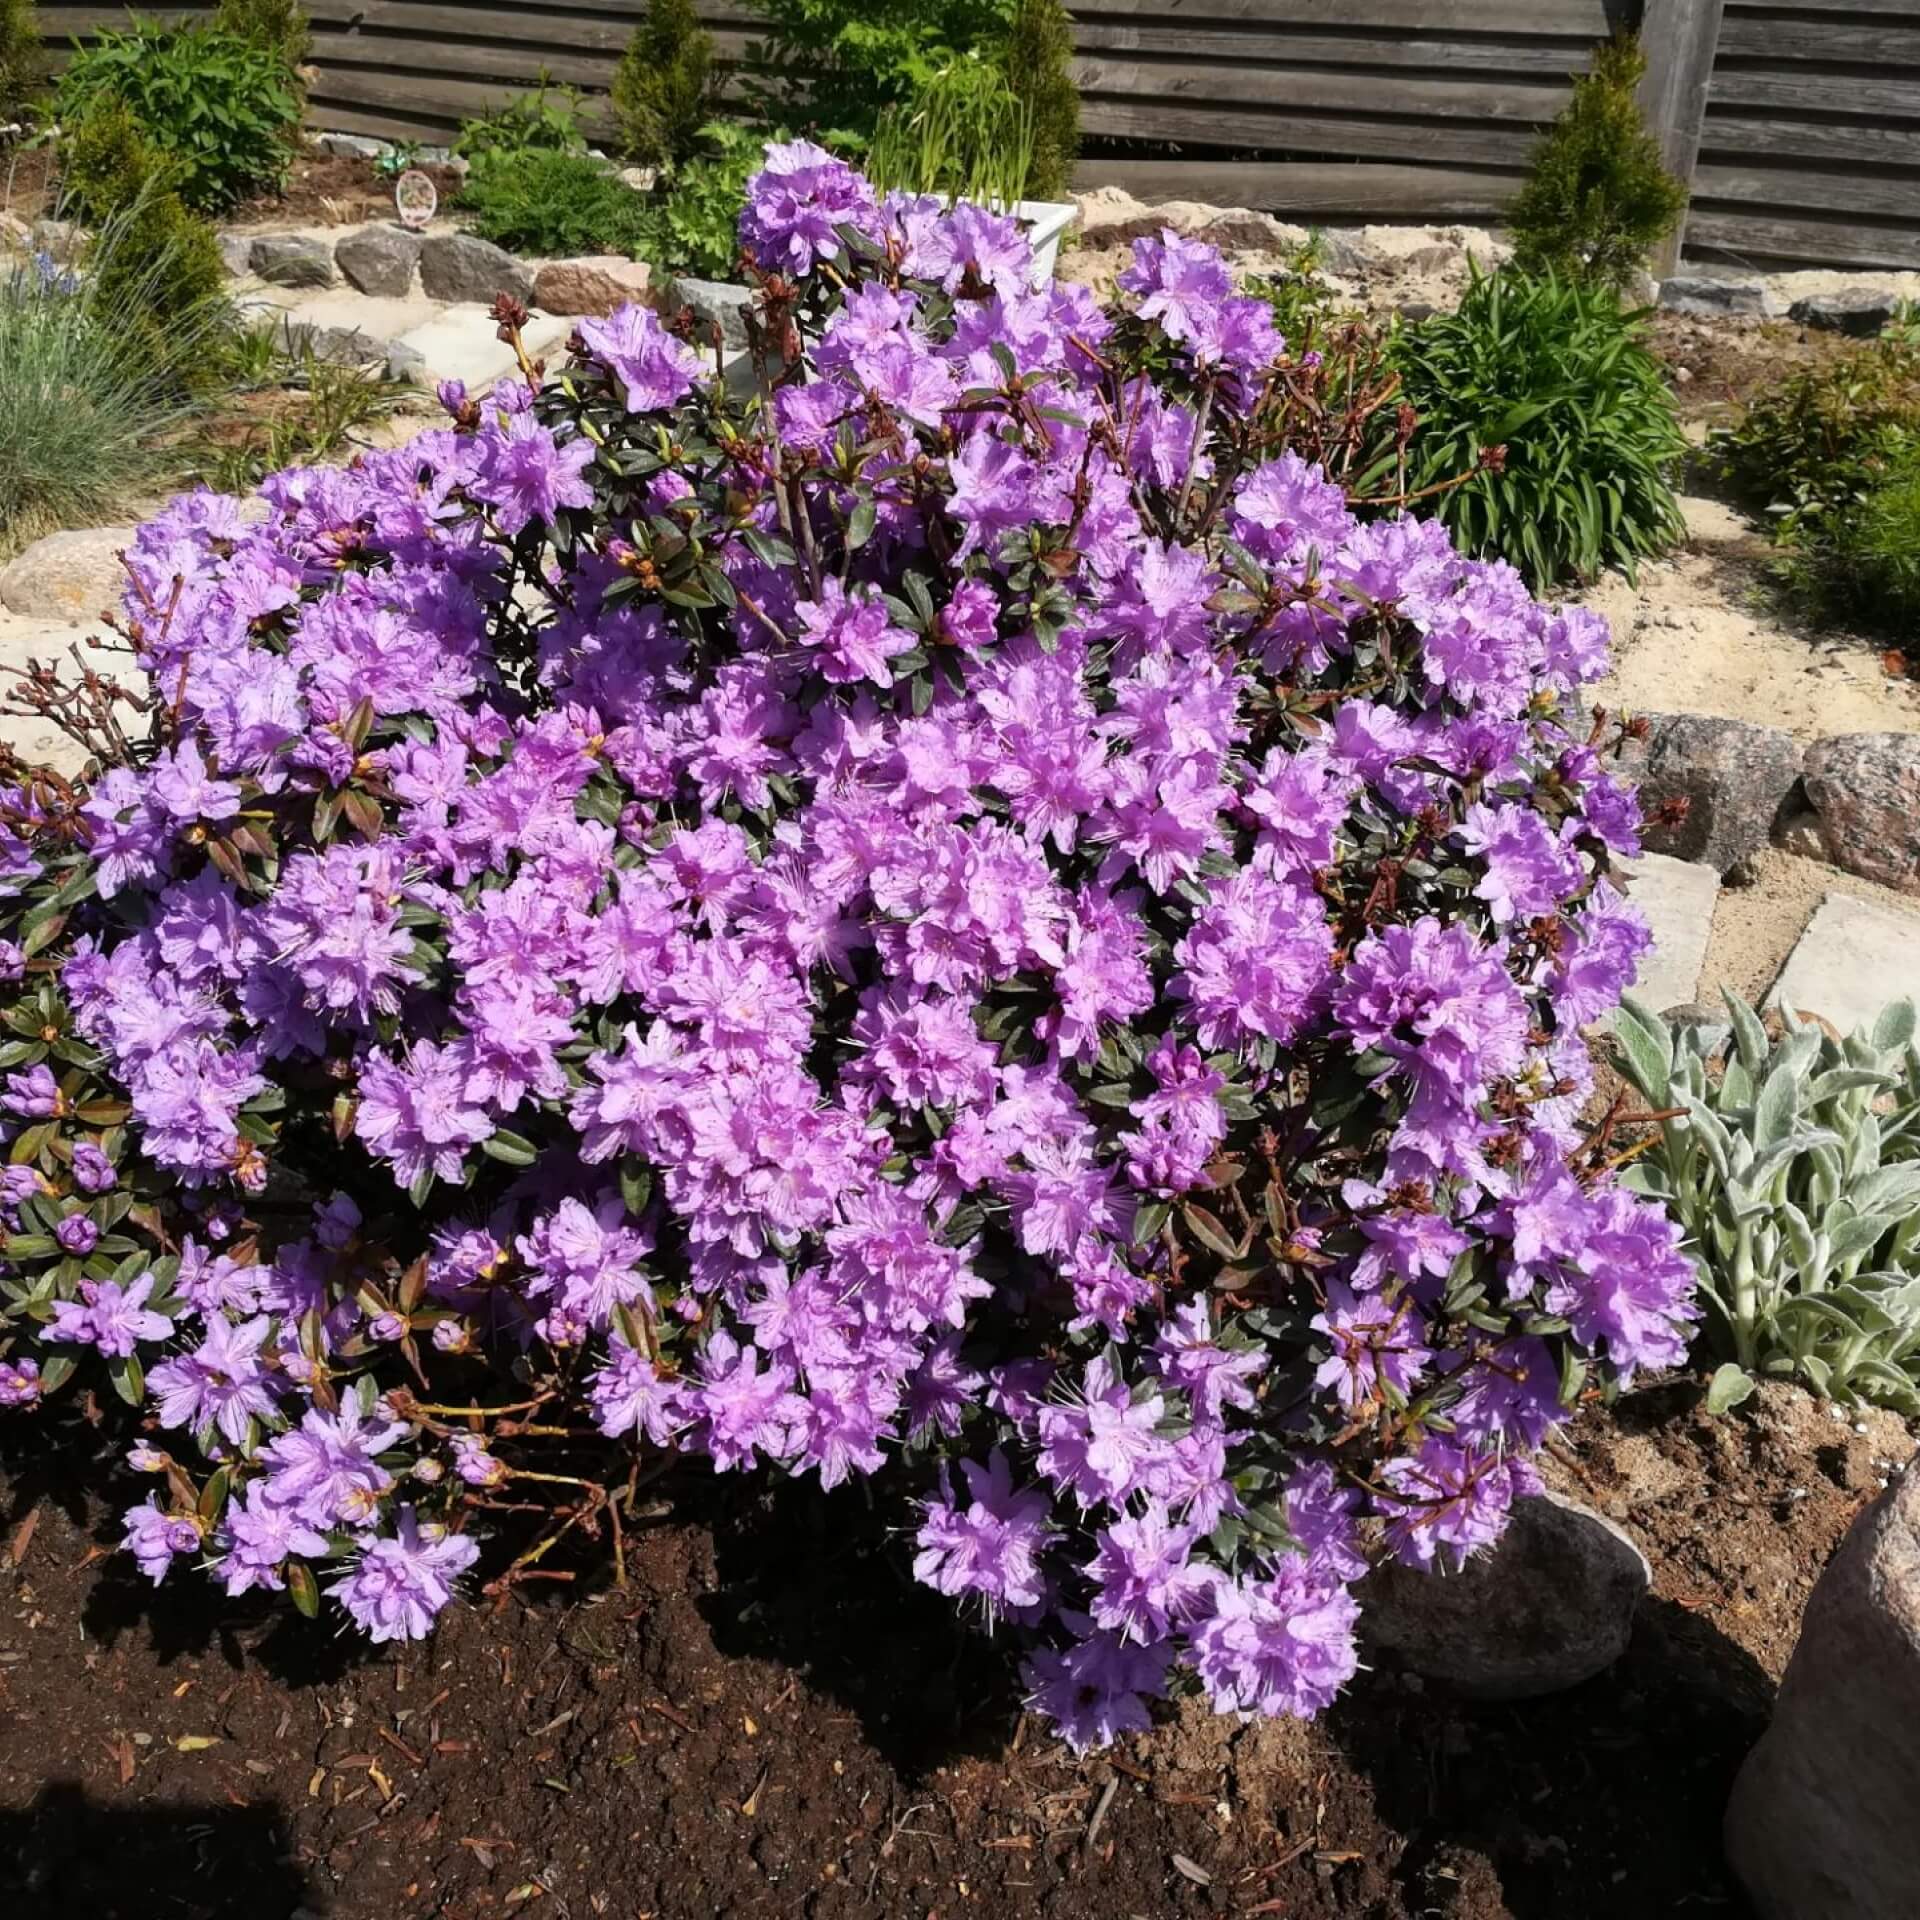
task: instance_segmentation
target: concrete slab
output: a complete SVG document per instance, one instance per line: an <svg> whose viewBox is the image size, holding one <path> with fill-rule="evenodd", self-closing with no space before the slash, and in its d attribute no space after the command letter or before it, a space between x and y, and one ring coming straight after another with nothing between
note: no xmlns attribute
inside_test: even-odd
<svg viewBox="0 0 1920 1920"><path fill-rule="evenodd" d="M1786 963L1765 1004L1785 1003L1799 1012L1819 1014L1846 1033L1872 1022L1887 1003L1901 999L1920 999L1920 910L1911 911L1837 892L1827 894Z"/></svg>
<svg viewBox="0 0 1920 1920"><path fill-rule="evenodd" d="M1697 1000L1720 888L1720 877L1711 866L1648 853L1626 867L1625 891L1649 921L1655 945L1643 959L1633 993L1658 1011Z"/></svg>
<svg viewBox="0 0 1920 1920"><path fill-rule="evenodd" d="M124 652L96 649L87 644L91 634L110 641L114 638L100 623L35 619L0 613L0 705L11 705L15 670L25 669L33 660L54 666L64 680L79 680L83 663L137 693L145 690L146 678ZM85 759L76 743L47 722L11 713L0 713L0 737L27 761L51 766L69 777L79 772ZM123 709L123 725L130 718Z"/></svg>
<svg viewBox="0 0 1920 1920"><path fill-rule="evenodd" d="M429 386L445 379L459 379L476 395L517 367L513 350L497 338L497 327L486 309L474 305L444 308L432 318L393 337L397 362L414 361L410 376ZM556 356L576 323L561 316L533 315L523 331L523 343L531 357Z"/></svg>

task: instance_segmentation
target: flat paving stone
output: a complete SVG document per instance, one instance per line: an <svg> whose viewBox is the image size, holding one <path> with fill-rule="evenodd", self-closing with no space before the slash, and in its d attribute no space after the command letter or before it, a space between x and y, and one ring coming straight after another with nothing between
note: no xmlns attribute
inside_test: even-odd
<svg viewBox="0 0 1920 1920"><path fill-rule="evenodd" d="M392 338L396 356L417 363L406 370L428 387L448 378L462 380L471 394L480 394L518 365L511 347L498 339L498 328L487 309L475 306L447 307L432 318ZM530 357L556 356L576 323L562 316L533 315L523 330L522 340Z"/></svg>
<svg viewBox="0 0 1920 1920"><path fill-rule="evenodd" d="M1787 961L1767 999L1769 1007L1784 1002L1798 1012L1821 1015L1845 1033L1872 1022L1884 1006L1897 999L1920 999L1920 914L1834 891L1826 896Z"/></svg>
<svg viewBox="0 0 1920 1920"><path fill-rule="evenodd" d="M124 652L96 650L86 645L90 634L112 639L100 622L35 619L0 613L0 703L10 704L15 671L35 660L55 666L63 679L78 680L81 668L72 655L76 647L85 663L136 693L146 691L146 677ZM0 736L25 759L70 776L79 773L85 758L76 743L50 724L6 712L0 715Z"/></svg>
<svg viewBox="0 0 1920 1920"><path fill-rule="evenodd" d="M1649 853L1626 867L1625 890L1651 926L1654 944L1643 960L1633 993L1657 1011L1697 1000L1720 888L1720 877L1712 866Z"/></svg>

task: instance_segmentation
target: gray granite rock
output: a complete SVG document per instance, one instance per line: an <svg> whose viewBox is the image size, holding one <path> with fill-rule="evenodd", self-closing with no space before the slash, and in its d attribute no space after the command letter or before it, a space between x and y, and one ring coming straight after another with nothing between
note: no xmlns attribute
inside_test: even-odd
<svg viewBox="0 0 1920 1920"><path fill-rule="evenodd" d="M1423 1572L1392 1561L1370 1573L1355 1591L1362 1607L1362 1634L1373 1647L1392 1652L1413 1671L1481 1699L1525 1699L1578 1686L1613 1663L1628 1645L1636 1606L1651 1587L1651 1567L1620 1527L1584 1506L1550 1493L1516 1502L1509 1526L1498 1544L1452 1573Z"/></svg>
<svg viewBox="0 0 1920 1920"><path fill-rule="evenodd" d="M1909 1920L1920 1911L1920 1821L1915 1812L1915 1784L1920 1781L1920 1476L1910 1472L1860 1516L1816 1585L1766 1733L1737 1778L1725 1824L1726 1852L1762 1920Z"/></svg>
<svg viewBox="0 0 1920 1920"><path fill-rule="evenodd" d="M1766 315L1772 308L1766 289L1760 282L1694 274L1677 274L1660 283L1659 306L1669 310L1692 315Z"/></svg>
<svg viewBox="0 0 1920 1920"><path fill-rule="evenodd" d="M334 260L342 276L359 291L370 296L399 297L410 293L423 242L421 236L389 223L366 227L341 239L334 248Z"/></svg>
<svg viewBox="0 0 1920 1920"><path fill-rule="evenodd" d="M59 264L69 264L78 260L92 238L90 231L78 223L54 219L40 219L33 223L30 235L32 247L36 252L45 253Z"/></svg>
<svg viewBox="0 0 1920 1920"><path fill-rule="evenodd" d="M1920 735L1899 733L1857 733L1817 740L1806 756L1805 793L1819 820L1819 835L1827 860L1847 871L1907 893L1920 894Z"/></svg>
<svg viewBox="0 0 1920 1920"><path fill-rule="evenodd" d="M1794 793L1801 770L1801 748L1786 732L1716 716L1690 714L1652 715L1646 739L1628 743L1616 771L1638 785L1649 822L1642 838L1648 851L1710 864L1724 876L1763 849ZM1685 801L1685 817L1667 823L1654 818L1665 803Z"/></svg>
<svg viewBox="0 0 1920 1920"><path fill-rule="evenodd" d="M1860 288L1806 297L1789 306L1789 319L1812 328L1841 333L1852 337L1869 338L1878 335L1892 317L1900 298L1886 289Z"/></svg>
<svg viewBox="0 0 1920 1920"><path fill-rule="evenodd" d="M333 250L327 242L309 234L268 234L255 237L248 256L252 270L263 281L290 288L326 288L335 284Z"/></svg>
<svg viewBox="0 0 1920 1920"><path fill-rule="evenodd" d="M533 296L533 274L523 263L506 251L471 234L430 235L422 244L418 258L422 289L434 300L490 305L501 293L527 304Z"/></svg>
<svg viewBox="0 0 1920 1920"><path fill-rule="evenodd" d="M714 325L720 326L723 346L730 350L744 349L748 346L747 317L753 300L750 288L733 284L682 276L673 279L667 310L689 309L694 314L696 343L704 346Z"/></svg>

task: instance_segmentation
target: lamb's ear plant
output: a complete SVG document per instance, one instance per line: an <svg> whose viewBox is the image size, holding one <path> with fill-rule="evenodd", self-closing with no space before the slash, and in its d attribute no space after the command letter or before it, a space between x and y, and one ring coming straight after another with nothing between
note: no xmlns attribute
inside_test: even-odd
<svg viewBox="0 0 1920 1920"><path fill-rule="evenodd" d="M1672 1112L1656 1144L1627 1175L1628 1185L1662 1202L1684 1229L1710 1313L1702 1334L1723 1362L1714 1377L1708 1405L1719 1412L1747 1397L1756 1374L1795 1378L1831 1400L1873 1400L1909 1414L1920 1412L1920 1059L1913 1003L1895 1002L1872 1025L1843 1039L1785 1009L1775 1038L1745 1002L1728 993L1729 1023L1676 1030L1643 1003L1627 998L1615 1031L1622 1068L1656 1111Z"/></svg>

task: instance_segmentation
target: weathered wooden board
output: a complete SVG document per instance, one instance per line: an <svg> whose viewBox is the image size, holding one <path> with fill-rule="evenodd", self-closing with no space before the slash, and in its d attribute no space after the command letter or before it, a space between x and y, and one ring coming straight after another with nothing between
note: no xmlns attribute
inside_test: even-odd
<svg viewBox="0 0 1920 1920"><path fill-rule="evenodd" d="M1171 159L1107 160L1083 162L1076 177L1077 187L1119 186L1144 201L1190 200L1228 207L1252 207L1294 221L1487 218L1504 208L1520 176L1390 164L1231 162Z"/></svg>
<svg viewBox="0 0 1920 1920"><path fill-rule="evenodd" d="M1689 252L1755 262L1822 263L1840 266L1920 269L1920 229L1912 225L1884 226L1840 218L1830 220L1758 213L1749 208L1702 205L1695 209L1689 229Z"/></svg>

